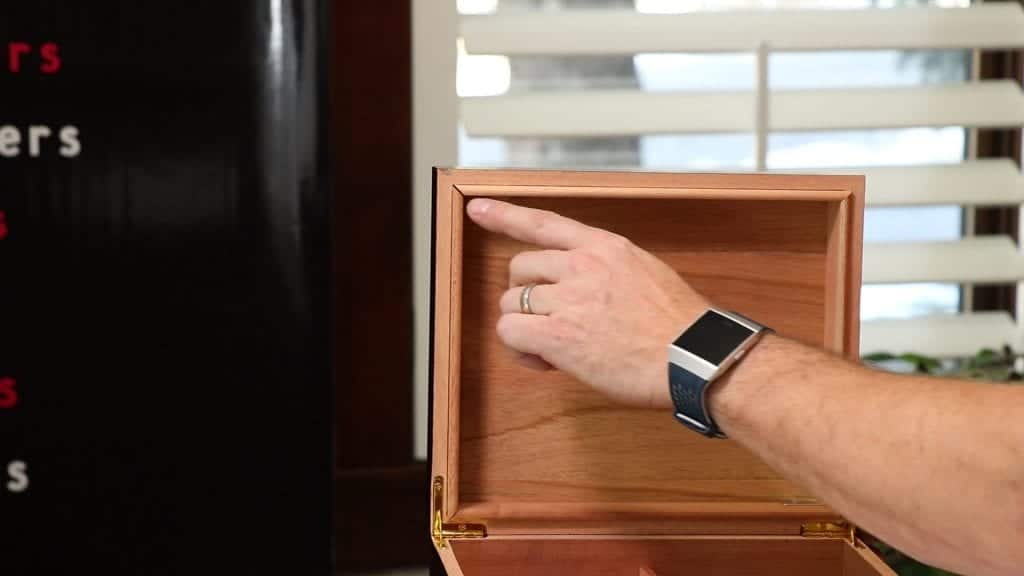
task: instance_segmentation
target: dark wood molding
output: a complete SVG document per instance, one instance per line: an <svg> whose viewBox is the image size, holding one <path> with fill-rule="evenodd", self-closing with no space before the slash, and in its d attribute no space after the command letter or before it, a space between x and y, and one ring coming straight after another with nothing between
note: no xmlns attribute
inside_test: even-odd
<svg viewBox="0 0 1024 576"><path fill-rule="evenodd" d="M335 199L335 266L339 284L335 302L337 386L336 422L337 462L342 469L409 465L413 452L413 365L413 337L411 227L411 8L408 1L341 3L334 12L332 113L333 159L337 195Z"/></svg>
<svg viewBox="0 0 1024 576"><path fill-rule="evenodd" d="M978 158L1012 158L1020 167L1022 158L1022 130L1016 129L978 130ZM975 220L974 233L979 235L992 234L1007 234L1019 242L1018 231L1019 209L1015 207L984 207L975 209ZM1024 84L1024 52L1017 51L982 52L981 59L980 79L1012 78ZM1004 310L1015 314L1016 304L1016 287L1007 285L980 285L972 287L974 310Z"/></svg>
<svg viewBox="0 0 1024 576"><path fill-rule="evenodd" d="M336 194L333 200L336 291L334 303L336 387L335 420L335 461L336 563L340 572L360 572L430 564L431 552L429 536L429 473L425 463L414 461L413 438L412 179L412 143L411 4L408 0L383 0L376 2L335 2L332 19L331 115L332 163Z"/></svg>

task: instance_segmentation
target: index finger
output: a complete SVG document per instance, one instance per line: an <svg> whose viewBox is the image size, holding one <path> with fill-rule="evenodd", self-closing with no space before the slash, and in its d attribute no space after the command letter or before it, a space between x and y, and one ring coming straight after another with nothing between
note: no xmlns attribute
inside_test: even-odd
<svg viewBox="0 0 1024 576"><path fill-rule="evenodd" d="M549 211L529 208L491 199L475 198L467 206L467 213L473 221L490 231L500 233L520 241L545 247L569 250L581 247L595 240L600 231L577 221Z"/></svg>

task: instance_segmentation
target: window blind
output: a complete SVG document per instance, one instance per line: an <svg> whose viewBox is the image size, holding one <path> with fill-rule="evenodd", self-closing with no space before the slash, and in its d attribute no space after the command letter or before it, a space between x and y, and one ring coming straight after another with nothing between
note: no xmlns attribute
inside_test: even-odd
<svg viewBox="0 0 1024 576"><path fill-rule="evenodd" d="M915 86L826 87L818 89L774 89L767 80L770 56L795 51L873 50L1012 50L1024 48L1024 10L1017 1L956 7L865 8L852 10L813 10L803 9L645 14L632 9L503 11L459 17L459 35L465 54L516 56L631 56L650 53L749 53L756 57L757 80L752 89L719 91L647 91L634 87L531 90L459 98L459 120L470 138L591 138L677 134L755 133L757 145L756 169L767 170L765 141L775 132L878 129L918 127L1013 128L1024 126L1024 92L1015 80L989 80ZM1024 179L1013 159L975 159L968 157L956 164L810 169L788 166L785 171L866 174L868 207L929 206L1020 206L1024 201ZM1016 283L1019 319L1024 308L1024 255L1009 235L1000 235L937 241L865 244L864 285L936 282L969 284ZM861 351L911 351L942 356L970 355L982 347L1020 346L1023 329L1009 312L961 312L957 314L864 320Z"/></svg>

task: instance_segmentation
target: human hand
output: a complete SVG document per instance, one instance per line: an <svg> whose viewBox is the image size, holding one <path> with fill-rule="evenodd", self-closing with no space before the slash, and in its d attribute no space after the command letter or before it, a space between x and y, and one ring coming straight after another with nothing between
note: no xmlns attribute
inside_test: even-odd
<svg viewBox="0 0 1024 576"><path fill-rule="evenodd" d="M558 368L619 402L646 408L672 407L667 381L668 344L707 308L709 303L665 263L621 236L553 213L489 199L472 199L467 206L468 216L481 227L542 248L517 254L510 262L510 288L501 296L501 315L496 328L500 340L522 355L523 363L538 369ZM537 283L529 297L532 315L520 311L520 297L525 285Z"/></svg>

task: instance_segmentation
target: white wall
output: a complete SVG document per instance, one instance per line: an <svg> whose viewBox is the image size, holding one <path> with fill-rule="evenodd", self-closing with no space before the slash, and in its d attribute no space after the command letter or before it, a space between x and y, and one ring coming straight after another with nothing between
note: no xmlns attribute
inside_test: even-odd
<svg viewBox="0 0 1024 576"><path fill-rule="evenodd" d="M458 101L456 93L456 41L458 21L455 0L412 0L413 56L413 250L414 308L415 312L414 385L414 447L416 458L426 459L428 435L427 431L429 344L430 335L429 322L431 200L432 166L455 166L458 160Z"/></svg>

